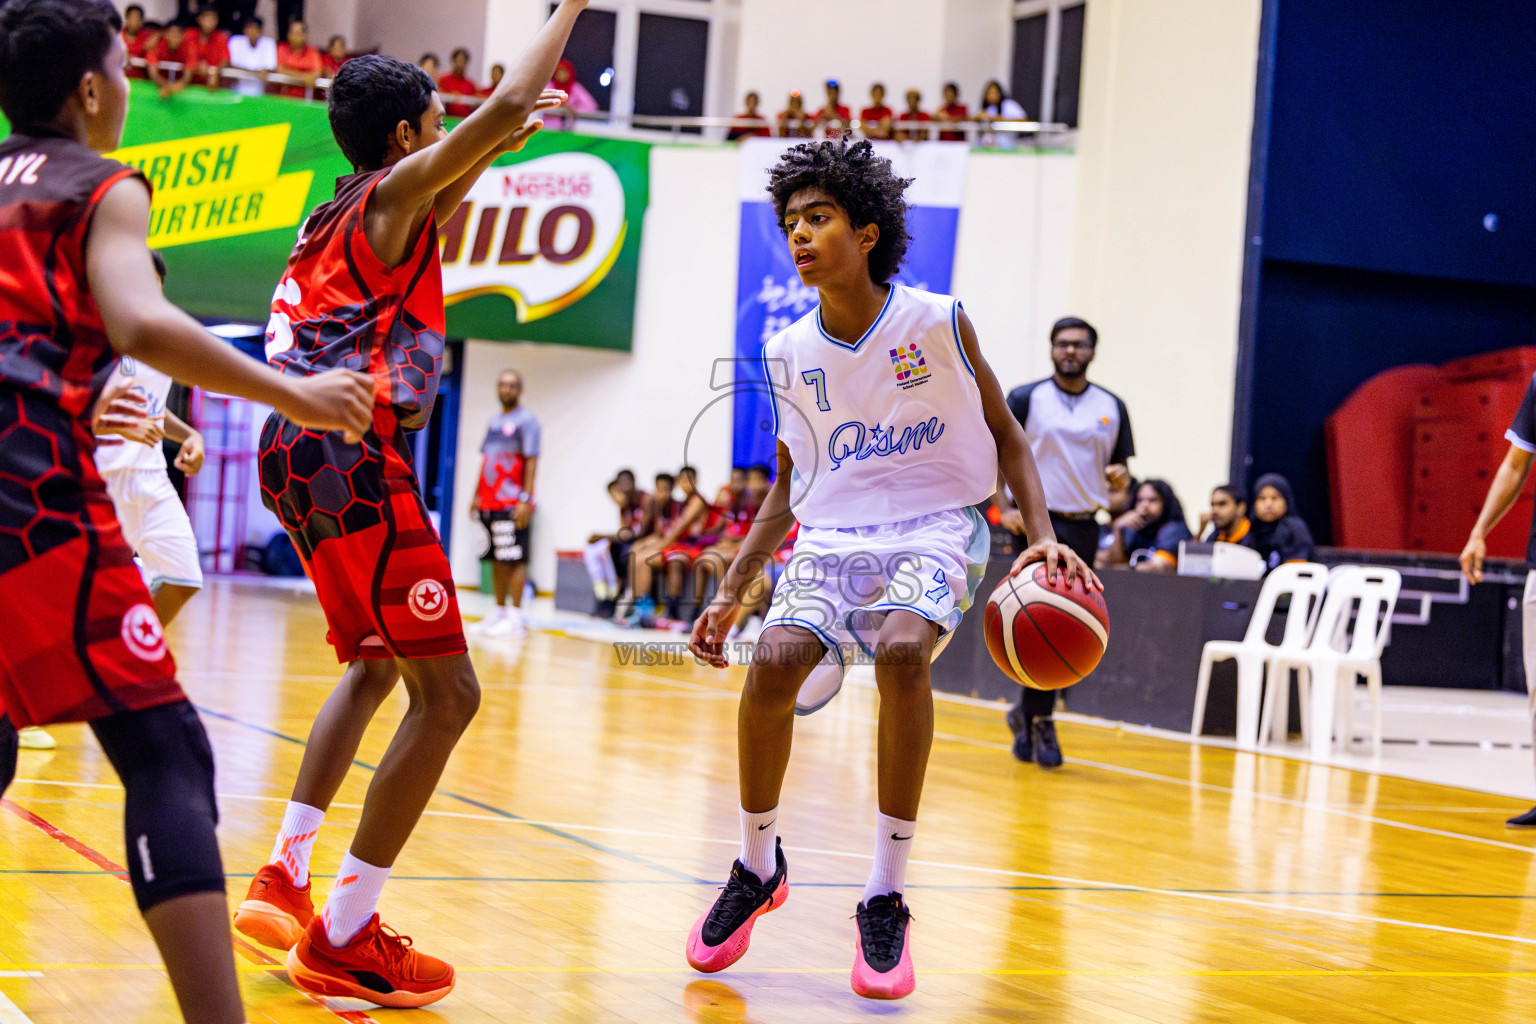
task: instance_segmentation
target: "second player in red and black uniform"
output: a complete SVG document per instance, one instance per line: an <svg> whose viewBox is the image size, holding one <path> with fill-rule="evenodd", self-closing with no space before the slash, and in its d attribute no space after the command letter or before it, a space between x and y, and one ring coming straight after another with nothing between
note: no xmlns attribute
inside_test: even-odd
<svg viewBox="0 0 1536 1024"><path fill-rule="evenodd" d="M356 173L337 179L335 197L307 219L273 299L267 358L286 374L301 376L335 365L367 371L376 383L372 428L360 442L306 429L275 414L262 433L260 471L263 496L292 538L314 583L338 659L348 667L318 716L268 864L260 868L235 918L236 927L261 943L288 950L288 975L299 988L316 995L353 997L392 1007L419 1007L443 998L454 985L454 969L381 924L376 909L382 887L479 703L479 685L467 653L448 563L417 490L406 433L426 424L436 394L445 325L436 225L450 215L496 156L520 149L540 124L529 116L559 104L564 94L544 89L584 0L563 0L492 96L448 135L436 84L420 68L392 58L367 55L343 64L328 91L329 118L334 136ZM402 680L412 699L370 785L357 829L321 914L315 914L309 881L309 856L326 810L352 765L362 735L381 704Z"/></svg>

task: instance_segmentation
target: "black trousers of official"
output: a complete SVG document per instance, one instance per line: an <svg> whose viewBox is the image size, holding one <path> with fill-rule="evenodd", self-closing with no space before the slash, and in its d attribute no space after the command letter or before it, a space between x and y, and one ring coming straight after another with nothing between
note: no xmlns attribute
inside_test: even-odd
<svg viewBox="0 0 1536 1024"><path fill-rule="evenodd" d="M1091 568L1098 550L1100 530L1098 523L1091 519L1072 519L1064 518L1053 513L1050 518L1057 540L1071 549ZM1017 707L1021 709L1026 720L1051 715L1056 703L1057 691L1039 690L1022 686Z"/></svg>

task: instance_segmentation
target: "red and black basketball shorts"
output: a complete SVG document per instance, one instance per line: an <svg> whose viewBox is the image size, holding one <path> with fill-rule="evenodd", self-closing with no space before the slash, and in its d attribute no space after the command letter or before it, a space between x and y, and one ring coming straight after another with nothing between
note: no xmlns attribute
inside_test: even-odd
<svg viewBox="0 0 1536 1024"><path fill-rule="evenodd" d="M370 432L360 444L347 444L340 433L306 430L273 413L265 425L260 440L259 466L263 503L276 514L290 536L315 587L329 627L328 638L342 664L362 658L431 658L465 653L467 649L448 560L419 493L413 471L400 450L406 439L399 430L382 446L377 432Z"/></svg>
<svg viewBox="0 0 1536 1024"><path fill-rule="evenodd" d="M78 482L71 482L68 511L42 503L25 522L9 514L14 508L0 510L0 659L0 707L17 727L99 719L122 712L143 710L187 699L175 678L175 667L149 593L118 526L103 488L80 490Z"/></svg>

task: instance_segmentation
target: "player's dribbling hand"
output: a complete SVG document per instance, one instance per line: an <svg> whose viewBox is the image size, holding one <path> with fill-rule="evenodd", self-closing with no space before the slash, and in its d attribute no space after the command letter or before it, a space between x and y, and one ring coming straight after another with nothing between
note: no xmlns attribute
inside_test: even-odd
<svg viewBox="0 0 1536 1024"><path fill-rule="evenodd" d="M1459 557L1459 561L1464 574L1470 584L1480 583L1483 578L1483 564L1486 557L1486 544L1481 538L1473 537L1468 540Z"/></svg>
<svg viewBox="0 0 1536 1024"><path fill-rule="evenodd" d="M724 643L740 611L740 605L733 601L716 601L709 604L695 622L688 649L697 657L715 668L725 668L728 662L724 649Z"/></svg>
<svg viewBox="0 0 1536 1024"><path fill-rule="evenodd" d="M204 441L201 434L194 430L187 439L182 442L180 450L174 462L175 467L187 476L194 476L201 470L205 457L205 450Z"/></svg>
<svg viewBox="0 0 1536 1024"><path fill-rule="evenodd" d="M295 423L318 430L341 430L347 443L357 443L371 426L374 397L373 379L368 375L348 370L336 369L298 380L289 380L293 386L291 396L278 411Z"/></svg>
<svg viewBox="0 0 1536 1024"><path fill-rule="evenodd" d="M113 435L150 446L160 443L164 436L161 422L149 415L146 401L143 395L129 390L129 384L124 381L107 388L98 399L92 411L91 420L92 433L98 435ZM117 444L122 442L114 439L102 443Z"/></svg>
<svg viewBox="0 0 1536 1024"><path fill-rule="evenodd" d="M1017 574L1027 565L1042 561L1046 563L1048 580L1054 584L1060 575L1064 575L1069 588L1077 579L1082 581L1085 589L1103 590L1102 583L1090 567L1070 548L1056 541L1045 541L1030 546L1018 556L1010 572L1010 576Z"/></svg>

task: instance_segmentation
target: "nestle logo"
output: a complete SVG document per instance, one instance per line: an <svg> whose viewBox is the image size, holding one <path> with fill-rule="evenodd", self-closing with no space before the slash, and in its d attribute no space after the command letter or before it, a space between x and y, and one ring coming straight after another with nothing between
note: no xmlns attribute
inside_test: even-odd
<svg viewBox="0 0 1536 1024"><path fill-rule="evenodd" d="M513 196L526 199L565 199L590 197L593 188L590 176L584 173L576 174L548 174L508 173L503 176L502 197Z"/></svg>

